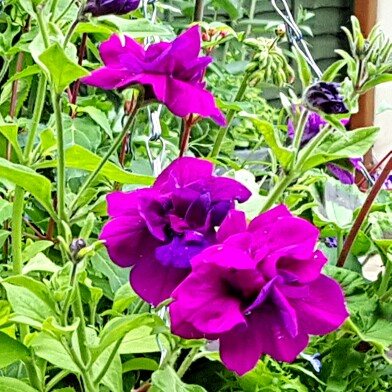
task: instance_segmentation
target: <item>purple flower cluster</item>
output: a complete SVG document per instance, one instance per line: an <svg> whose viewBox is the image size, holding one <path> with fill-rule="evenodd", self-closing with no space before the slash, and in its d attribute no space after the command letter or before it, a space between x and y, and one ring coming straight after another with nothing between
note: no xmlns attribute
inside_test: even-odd
<svg viewBox="0 0 392 392"><path fill-rule="evenodd" d="M172 113L180 117L185 117L190 114L197 114L202 117L211 117L218 125L226 126L225 118L217 107L213 95L205 89L205 85L202 81L205 71L212 58L207 56L199 57L201 46L201 36L199 26L194 26L179 36L172 42L162 42L150 45L147 49L128 36L122 37L113 34L109 40L100 45L100 54L105 66L92 72L92 74L82 79L84 83L105 89L115 89L126 88L133 85L140 85L144 86L145 99L155 99L165 104Z"/></svg>
<svg viewBox="0 0 392 392"><path fill-rule="evenodd" d="M226 366L241 375L253 368L263 352L280 361L293 361L307 345L309 334L322 335L337 329L348 316L341 288L335 281L321 274L321 270L327 259L320 251L314 250L320 232L306 220L292 216L285 206L281 205L257 217L247 225L245 215L235 209L235 201L245 202L251 194L243 185L232 179L214 176L211 162L185 156L176 160L157 178L153 186L128 193L116 192L108 195L108 210L111 220L104 226L101 236L113 261L123 267L133 266L130 273L131 285L141 298L155 306L169 298L175 299L170 305L172 332L184 338L205 338L219 341L221 359Z"/></svg>
<svg viewBox="0 0 392 392"><path fill-rule="evenodd" d="M267 354L278 360L290 362L308 345L308 334L324 335L338 328L348 316L341 288L334 280L321 274L321 269L327 260L323 253L314 250L319 233L313 225L302 219L292 216L283 204L253 219L247 228L244 213L237 211L230 211L220 228L217 235L220 244L209 247L191 260L192 272L176 289L172 295L175 300L170 306L170 312L173 332L184 338L196 338L219 339L221 359L227 367L241 375L252 369L262 354Z"/></svg>
<svg viewBox="0 0 392 392"><path fill-rule="evenodd" d="M207 161L189 157L185 157L176 160L162 172L151 188L140 189L129 193L117 192L108 195L108 213L112 219L104 226L100 239L104 240L110 256L115 263L123 267L134 266L130 275L131 284L135 291L146 301L156 305L170 297L173 290L190 272L190 259L204 249L217 242L215 228L221 224L230 209L234 208L234 201L244 202L251 196L250 191L234 179L213 176L213 165Z"/></svg>
<svg viewBox="0 0 392 392"><path fill-rule="evenodd" d="M87 0L84 10L85 13L90 13L94 16L100 16L112 14L119 15L123 15L131 12L137 9L140 3L140 0Z"/></svg>

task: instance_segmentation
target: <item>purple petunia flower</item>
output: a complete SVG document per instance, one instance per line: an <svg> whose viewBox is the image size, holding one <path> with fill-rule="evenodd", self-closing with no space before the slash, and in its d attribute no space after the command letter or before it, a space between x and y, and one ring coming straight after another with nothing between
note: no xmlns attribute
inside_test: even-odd
<svg viewBox="0 0 392 392"><path fill-rule="evenodd" d="M305 104L310 110L315 111L319 111L323 112L327 114L337 114L348 113L349 111L339 91L340 85L339 83L331 83L327 82L319 81L308 87L304 94L304 100Z"/></svg>
<svg viewBox="0 0 392 392"><path fill-rule="evenodd" d="M233 179L212 176L213 166L209 161L188 157L184 157L176 160L163 171L151 188L140 189L129 193L115 192L107 196L109 215L112 219L104 227L99 239L104 240L110 256L115 263L123 267L134 266L130 274L131 285L140 297L156 306L164 300L169 299L174 288L190 273L190 259L208 246L216 243L216 234L215 227L220 225L236 200L243 203L252 195L247 188Z"/></svg>
<svg viewBox="0 0 392 392"><path fill-rule="evenodd" d="M112 14L119 15L123 15L131 12L137 9L140 3L140 0L87 0L84 11L90 13L94 16L100 16Z"/></svg>
<svg viewBox="0 0 392 392"><path fill-rule="evenodd" d="M220 356L227 368L241 375L252 369L262 354L267 354L277 360L292 362L307 345L309 334L324 335L338 328L348 316L341 287L333 280L320 272L327 260L322 252L313 250L320 233L311 223L291 215L283 204L253 219L247 229L245 215L239 211L230 211L220 228L216 237L222 244L209 247L192 259L192 272L176 289L172 295L175 300L170 306L171 326L174 333L184 338L194 338L219 339Z"/></svg>
<svg viewBox="0 0 392 392"><path fill-rule="evenodd" d="M92 72L92 74L82 79L84 83L105 89L125 88L137 84L145 86L145 94L165 104L172 113L180 117L184 117L190 114L194 113L204 117L211 117L218 125L226 126L225 118L217 107L213 95L206 89L202 79L206 68L212 60L209 56L199 57L201 46L201 38L199 26L194 26L179 36L172 42L163 42L152 44L146 49L130 37L120 37L116 35L112 35L109 40L101 44L100 53L105 66Z"/></svg>

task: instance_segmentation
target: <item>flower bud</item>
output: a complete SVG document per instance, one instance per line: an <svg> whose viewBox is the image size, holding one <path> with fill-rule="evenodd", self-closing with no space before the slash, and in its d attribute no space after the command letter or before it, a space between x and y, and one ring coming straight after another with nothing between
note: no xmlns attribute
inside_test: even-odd
<svg viewBox="0 0 392 392"><path fill-rule="evenodd" d="M87 0L87 2L84 11L86 13L90 13L94 16L100 16L112 14L117 15L121 15L126 14L137 9L140 3L140 0Z"/></svg>
<svg viewBox="0 0 392 392"><path fill-rule="evenodd" d="M348 113L349 111L347 107L344 102L343 97L340 95L339 90L340 84L338 83L318 82L308 87L304 94L304 103L307 108L313 111L319 111L323 112L327 114L335 114Z"/></svg>
<svg viewBox="0 0 392 392"><path fill-rule="evenodd" d="M77 260L78 258L78 254L81 250L87 246L86 242L84 239L80 238L76 239L74 239L69 247L73 259Z"/></svg>

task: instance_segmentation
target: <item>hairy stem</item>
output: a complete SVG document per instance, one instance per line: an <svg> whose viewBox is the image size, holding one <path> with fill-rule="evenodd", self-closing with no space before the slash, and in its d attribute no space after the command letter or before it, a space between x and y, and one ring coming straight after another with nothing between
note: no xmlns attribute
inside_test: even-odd
<svg viewBox="0 0 392 392"><path fill-rule="evenodd" d="M226 127L221 127L218 132L210 157L214 158L220 153L221 145L224 139L233 119L236 110L230 109L226 116L226 120L227 124ZM245 73L244 77L234 99L234 102L240 101L242 99L248 85L248 82L250 75L249 73Z"/></svg>
<svg viewBox="0 0 392 392"><path fill-rule="evenodd" d="M199 348L197 347L195 347L191 349L180 366L177 372L177 374L180 378L184 375L191 365L195 357L199 350Z"/></svg>
<svg viewBox="0 0 392 392"><path fill-rule="evenodd" d="M194 22L201 21L202 21L204 14L204 0L195 0L195 5L193 19Z"/></svg>
<svg viewBox="0 0 392 392"><path fill-rule="evenodd" d="M47 384L45 390L45 392L50 392L50 390L54 388L57 383L58 383L72 372L68 371L70 370L62 370L53 377L50 380Z"/></svg>
<svg viewBox="0 0 392 392"><path fill-rule="evenodd" d="M20 187L16 185L14 196L12 218L12 230L11 234L12 242L13 268L14 274L18 275L22 274L23 263L22 262L22 222L24 206L24 199L25 191Z"/></svg>
<svg viewBox="0 0 392 392"><path fill-rule="evenodd" d="M381 172L380 175L369 193L349 233L343 246L343 249L338 260L337 265L339 267L343 267L346 260L349 254L355 239L361 227L369 212L372 205L378 194L382 188L392 169L392 157L391 157Z"/></svg>

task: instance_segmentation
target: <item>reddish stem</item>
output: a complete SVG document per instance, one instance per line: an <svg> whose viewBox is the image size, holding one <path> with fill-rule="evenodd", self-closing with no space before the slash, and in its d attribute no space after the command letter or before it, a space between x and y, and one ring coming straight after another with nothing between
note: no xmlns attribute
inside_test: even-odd
<svg viewBox="0 0 392 392"><path fill-rule="evenodd" d="M82 66L83 59L85 55L86 50L87 38L87 33L83 33L80 46L79 49L78 64ZM79 79L75 81L70 99L70 103L74 105L76 104L80 85L80 79ZM76 114L73 110L71 115L73 119L76 115Z"/></svg>
<svg viewBox="0 0 392 392"><path fill-rule="evenodd" d="M181 138L180 147L179 157L182 157L185 153L188 147L189 141L190 136L192 128L195 123L191 120L193 120L193 116L192 114L187 117L183 119L183 130Z"/></svg>
<svg viewBox="0 0 392 392"><path fill-rule="evenodd" d="M372 205L378 194L382 188L387 178L392 170L392 158L391 156L386 165L381 172L380 175L371 189L367 197L365 202L360 211L349 233L343 246L343 248L337 263L337 267L343 267L346 260L349 254L355 239L361 227L369 212Z"/></svg>

